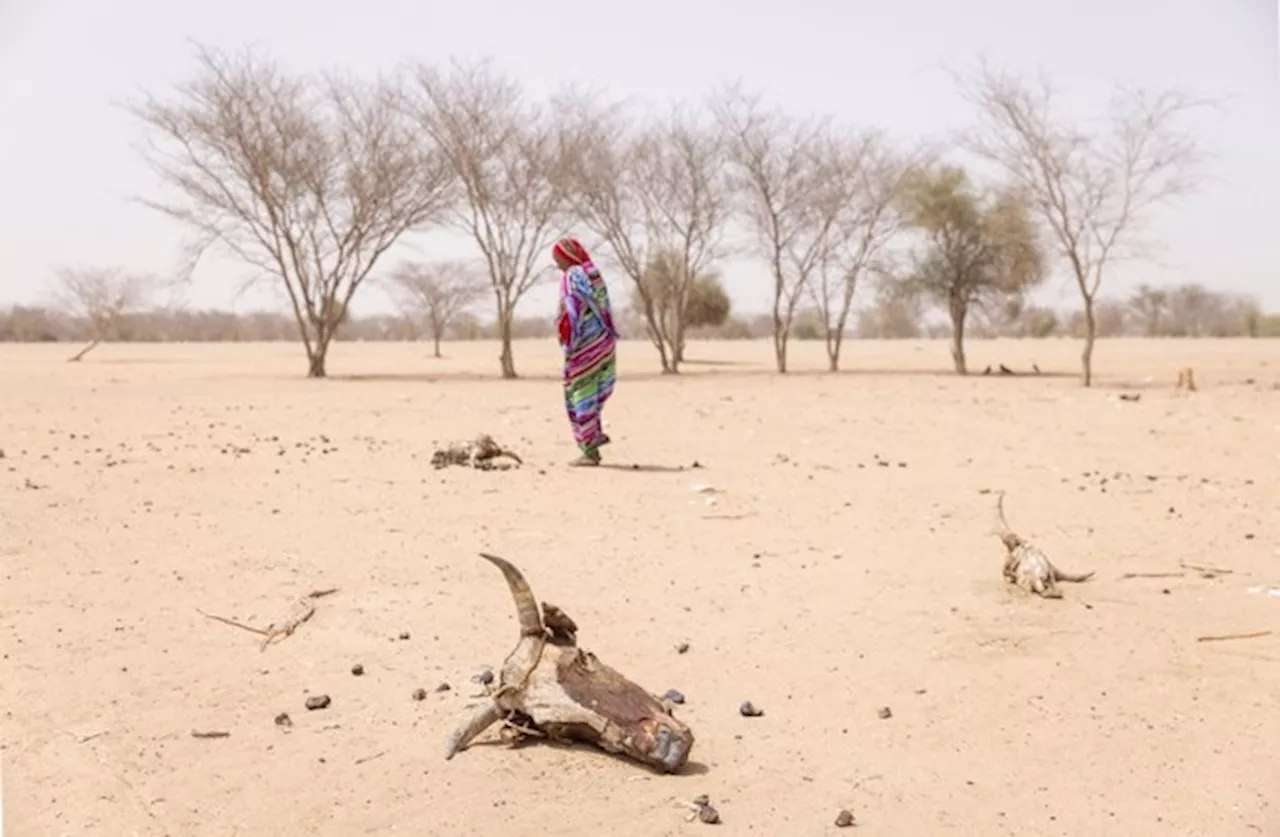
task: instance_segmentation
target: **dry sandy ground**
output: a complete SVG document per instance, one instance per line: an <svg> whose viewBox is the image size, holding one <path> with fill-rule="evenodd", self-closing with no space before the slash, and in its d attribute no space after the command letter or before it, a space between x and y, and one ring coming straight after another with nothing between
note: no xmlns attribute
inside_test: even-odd
<svg viewBox="0 0 1280 837"><path fill-rule="evenodd" d="M69 366L66 347L0 347L0 463L5 817L11 835L698 834L674 802L709 793L727 834L824 835L842 807L856 813L859 835L1280 835L1280 599L1248 588L1280 584L1280 342L1133 342L1101 345L1102 387L1084 392L1073 377L955 379L942 343L852 343L845 375L819 374L821 347L796 347L797 375L773 376L767 343L695 345L688 376L662 379L646 345L623 346L621 383L609 410L612 462L649 467L572 471L553 345L518 346L523 381L499 382L493 345L450 346L443 362L414 345L338 345L329 382L304 381L298 346L108 346ZM502 659L517 639L513 607L499 573L475 555L484 548L516 560L540 595L573 614L584 645L656 693L679 688L697 738L687 775L661 776L583 748L476 746L446 764L442 745L476 689L470 677ZM1001 581L1002 546L990 533L995 489L1007 490L1010 521L1067 569L1099 572L1055 602L1025 597ZM431 469L432 444L484 430L519 450L529 466L511 474ZM261 653L254 635L202 618L198 609L262 625L284 617L294 597L323 586L340 588L295 635ZM1076 343L974 343L973 363L1074 372ZM1124 579L1124 573L1179 573L1180 562L1222 567L1231 573ZM1175 394L1172 380L1179 365L1194 364L1202 391ZM1266 630L1264 638L1197 643L1197 636ZM303 701L316 692L332 696L328 710L307 712ZM744 719L736 707L749 698L766 714ZM691 488L702 482L719 489L715 506ZM228 739L193 739L191 731L227 730Z"/></svg>

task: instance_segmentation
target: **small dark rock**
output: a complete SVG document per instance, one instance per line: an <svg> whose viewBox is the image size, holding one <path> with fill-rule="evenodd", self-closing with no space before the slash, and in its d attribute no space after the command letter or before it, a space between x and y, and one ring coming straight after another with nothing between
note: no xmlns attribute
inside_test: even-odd
<svg viewBox="0 0 1280 837"><path fill-rule="evenodd" d="M845 808L838 813L834 825L839 828L845 828L853 826L856 822L853 814Z"/></svg>
<svg viewBox="0 0 1280 837"><path fill-rule="evenodd" d="M745 717L758 717L764 714L763 710L757 707L750 701L744 701L739 708L739 713Z"/></svg>
<svg viewBox="0 0 1280 837"><path fill-rule="evenodd" d="M698 460L694 460L690 467L693 469L699 469L704 468Z"/></svg>
<svg viewBox="0 0 1280 837"><path fill-rule="evenodd" d="M678 654L683 654L687 653L690 647L689 643L685 642L681 642L676 645L676 650Z"/></svg>
<svg viewBox="0 0 1280 837"><path fill-rule="evenodd" d="M320 710L329 707L331 703L331 698L327 695L321 694L308 697L305 702L305 708L309 710Z"/></svg>
<svg viewBox="0 0 1280 837"><path fill-rule="evenodd" d="M478 674L472 677L472 681L482 685L488 685L492 683L494 679L494 674L491 670L485 669Z"/></svg>
<svg viewBox="0 0 1280 837"><path fill-rule="evenodd" d="M1160 592L1165 595L1169 595L1171 594L1171 590L1169 588L1165 588Z"/></svg>
<svg viewBox="0 0 1280 837"><path fill-rule="evenodd" d="M288 713L283 712L274 717L274 722L277 726L288 727L292 726L292 721Z"/></svg>
<svg viewBox="0 0 1280 837"><path fill-rule="evenodd" d="M888 719L892 718L893 714L891 708L887 706L883 706L878 711L878 717L881 719Z"/></svg>
<svg viewBox="0 0 1280 837"><path fill-rule="evenodd" d="M451 690L451 685L446 682L442 682L437 686L435 690L437 693L446 692Z"/></svg>
<svg viewBox="0 0 1280 837"><path fill-rule="evenodd" d="M711 804L705 804L699 807L698 814L698 819L705 824L720 824L720 817L717 810Z"/></svg>
<svg viewBox="0 0 1280 837"><path fill-rule="evenodd" d="M1243 537L1247 540L1253 540L1256 536L1252 533L1246 533Z"/></svg>
<svg viewBox="0 0 1280 837"><path fill-rule="evenodd" d="M685 703L685 697L680 691L673 689L669 689L662 697L663 700L679 705Z"/></svg>
<svg viewBox="0 0 1280 837"><path fill-rule="evenodd" d="M351 667L351 674L354 676L362 676L364 673L364 668L362 664L357 663Z"/></svg>
<svg viewBox="0 0 1280 837"><path fill-rule="evenodd" d="M404 641L410 639L410 634L408 631L404 631L399 634L398 639Z"/></svg>
<svg viewBox="0 0 1280 837"><path fill-rule="evenodd" d="M418 701L422 701L426 699L427 695L425 689L419 688L412 693L413 700Z"/></svg>

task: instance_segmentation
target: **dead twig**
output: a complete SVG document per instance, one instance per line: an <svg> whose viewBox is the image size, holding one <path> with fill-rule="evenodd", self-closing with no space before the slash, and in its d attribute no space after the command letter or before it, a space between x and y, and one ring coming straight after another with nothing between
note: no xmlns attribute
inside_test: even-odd
<svg viewBox="0 0 1280 837"><path fill-rule="evenodd" d="M1211 566L1204 566L1191 564L1183 562L1179 562L1180 567L1207 575L1224 575L1231 574L1234 570L1223 568L1219 568Z"/></svg>
<svg viewBox="0 0 1280 837"><path fill-rule="evenodd" d="M229 738L231 733L227 731L209 731L191 730L191 737L199 739L216 739Z"/></svg>
<svg viewBox="0 0 1280 837"><path fill-rule="evenodd" d="M86 743L92 740L107 734L108 730L104 729L99 731L83 735L79 735L75 736L76 743L81 744Z"/></svg>
<svg viewBox="0 0 1280 837"><path fill-rule="evenodd" d="M738 520L756 516L757 512L749 512L738 514L709 514L701 515L701 519L712 520Z"/></svg>
<svg viewBox="0 0 1280 837"><path fill-rule="evenodd" d="M289 616L281 623L272 623L264 629L251 626L226 617L197 610L204 617L263 636L259 651L264 651L270 645L292 635L298 627L305 623L314 615L316 609L315 600L336 593L339 588L327 588L312 591L296 600Z"/></svg>
<svg viewBox="0 0 1280 837"><path fill-rule="evenodd" d="M361 765L373 761L383 756L388 752L384 750L369 756L363 757L358 759L353 763L356 765Z"/></svg>
<svg viewBox="0 0 1280 837"><path fill-rule="evenodd" d="M1197 637L1197 642L1211 642L1235 640L1248 639L1263 637L1271 635L1274 631L1268 630L1254 632L1236 633L1221 635L1210 635Z"/></svg>
<svg viewBox="0 0 1280 837"><path fill-rule="evenodd" d="M216 614L211 614L197 608L197 612L206 618L213 620L257 634L264 636L269 632Z"/></svg>
<svg viewBox="0 0 1280 837"><path fill-rule="evenodd" d="M1166 578L1183 577L1185 574L1181 572L1129 572L1121 575L1119 580L1125 580L1141 578Z"/></svg>

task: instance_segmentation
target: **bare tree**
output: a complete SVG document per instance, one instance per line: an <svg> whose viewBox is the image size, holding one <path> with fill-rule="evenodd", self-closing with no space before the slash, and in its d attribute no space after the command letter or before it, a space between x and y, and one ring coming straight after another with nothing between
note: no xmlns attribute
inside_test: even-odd
<svg viewBox="0 0 1280 837"><path fill-rule="evenodd" d="M905 175L923 158L918 151L906 155L893 153L879 132L869 132L849 137L841 150L842 161L838 170L848 179L847 195L824 255L818 266L816 281L810 282L809 289L822 324L830 371L838 371L845 333L848 327L858 284L867 274L886 276L889 272L887 246L901 228L901 217L897 201Z"/></svg>
<svg viewBox="0 0 1280 837"><path fill-rule="evenodd" d="M203 246L221 244L265 276L281 283L288 295L307 356L309 377L323 378L329 345L353 297L384 253L405 233L435 220L453 198L451 172L433 145L422 143L396 106L394 91L386 82L368 84L335 75L316 77L289 74L273 62L249 52L231 56L202 46L197 53L199 73L165 100L150 95L128 108L149 130L146 159L178 198L145 203L196 230Z"/></svg>
<svg viewBox="0 0 1280 837"><path fill-rule="evenodd" d="M632 307L641 313L650 337L669 346L671 371L678 371L678 365L684 362L685 339L688 329L722 325L731 311L731 301L716 273L697 274L687 280L687 264L679 252L659 251L652 254L646 266L642 281L636 286ZM659 350L662 357L667 358L665 350Z"/></svg>
<svg viewBox="0 0 1280 837"><path fill-rule="evenodd" d="M574 144L565 127L550 108L528 100L520 84L485 62L467 64L454 62L446 73L423 65L416 69L416 95L410 104L418 123L431 142L440 146L461 185L462 199L448 218L448 224L473 238L482 254L494 295L502 348L500 361L503 378L517 378L512 345L512 327L518 302L549 272L539 264L550 261L548 250L564 228L566 196L566 167Z"/></svg>
<svg viewBox="0 0 1280 837"><path fill-rule="evenodd" d="M963 169L948 166L921 168L910 177L902 196L906 222L923 234L924 242L911 275L904 280L903 290L930 298L948 313L952 327L952 356L957 374L967 375L964 341L967 318L973 308L1003 303L1011 297L1018 297L1043 278L1043 256L1030 213L1017 194L1006 192L985 196L972 187Z"/></svg>
<svg viewBox="0 0 1280 837"><path fill-rule="evenodd" d="M464 261L441 261L433 263L405 263L390 275L395 296L404 310L415 318L425 320L432 337L435 358L442 357L440 345L445 332L459 316L483 296L487 277L472 264Z"/></svg>
<svg viewBox="0 0 1280 837"><path fill-rule="evenodd" d="M826 260L850 193L851 182L840 142L825 119L802 120L781 110L764 108L759 96L748 95L732 86L712 101L712 108L728 137L742 209L758 251L767 260L773 279L773 339L778 372L787 372L787 342L798 305L812 276Z"/></svg>
<svg viewBox="0 0 1280 837"><path fill-rule="evenodd" d="M865 339L913 339L921 336L925 310L923 299L920 295L903 293L901 288L887 277L882 277L877 286L872 303L863 307L857 316L856 332L859 337Z"/></svg>
<svg viewBox="0 0 1280 837"><path fill-rule="evenodd" d="M78 362L104 340L117 336L123 317L144 307L160 284L152 277L128 272L118 267L99 268L65 268L58 271L53 292L54 303L61 311L84 320L89 329L90 342L71 358L67 362Z"/></svg>
<svg viewBox="0 0 1280 837"><path fill-rule="evenodd" d="M1093 307L1107 270L1117 260L1136 257L1146 252L1139 235L1148 214L1159 205L1193 190L1200 156L1195 138L1179 127L1181 119L1199 104L1178 91L1153 93L1118 89L1112 101L1108 130L1091 133L1071 124L1058 112L1053 83L1045 76L1035 86L983 64L971 78L958 80L961 91L978 110L978 126L964 138L965 148L998 167L1028 199L1049 230L1058 253L1066 262L1081 294L1085 324L1085 346L1082 354L1083 384L1090 387L1093 375L1092 359L1097 330Z"/></svg>
<svg viewBox="0 0 1280 837"><path fill-rule="evenodd" d="M600 109L578 100L576 115L583 129L577 164L571 170L574 215L607 245L613 261L632 282L648 336L658 351L664 374L678 372L689 321L689 308L696 283L725 252L723 241L732 208L724 138L718 130L678 105L662 116L639 123L626 119L618 106ZM654 282L655 266L660 267L662 282Z"/></svg>
<svg viewBox="0 0 1280 837"><path fill-rule="evenodd" d="M1164 289L1156 288L1144 283L1137 288L1130 298L1128 303L1134 318L1142 328L1144 336L1151 337L1160 336L1169 313L1169 293Z"/></svg>

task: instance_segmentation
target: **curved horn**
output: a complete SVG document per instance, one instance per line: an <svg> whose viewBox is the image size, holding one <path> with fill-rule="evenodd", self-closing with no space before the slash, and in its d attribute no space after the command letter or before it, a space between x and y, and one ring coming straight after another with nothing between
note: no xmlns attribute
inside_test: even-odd
<svg viewBox="0 0 1280 837"><path fill-rule="evenodd" d="M1006 521L1003 509L1003 501L1005 493L1003 490L998 493L997 506L997 517L995 534L1003 536L1012 532Z"/></svg>
<svg viewBox="0 0 1280 837"><path fill-rule="evenodd" d="M544 628L534 595L527 581L519 570L503 558L485 553L480 553L481 557L487 560L500 569L506 579L516 605L518 619L522 636L540 636L544 634Z"/></svg>

